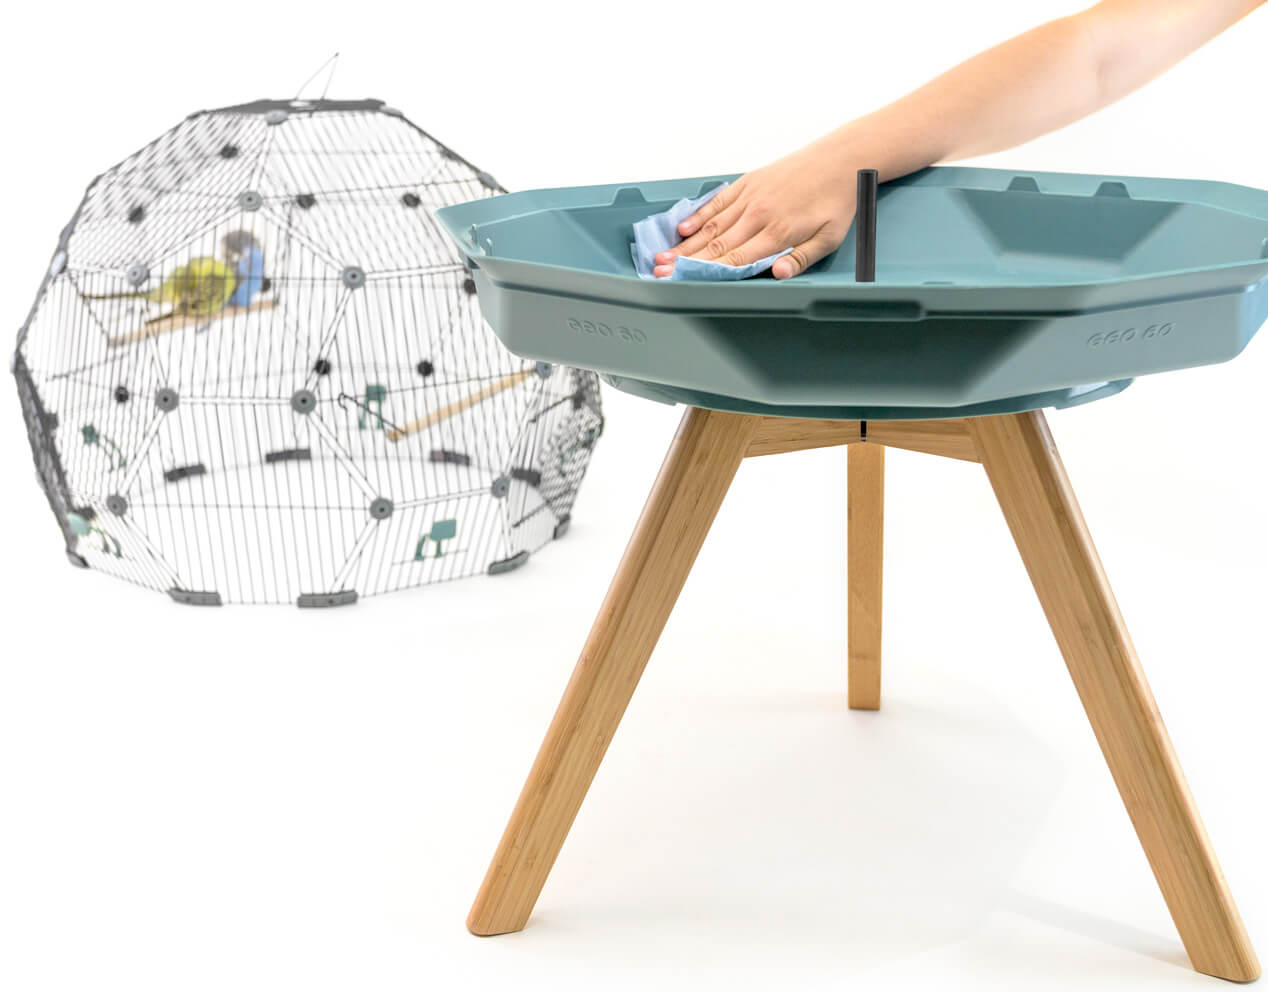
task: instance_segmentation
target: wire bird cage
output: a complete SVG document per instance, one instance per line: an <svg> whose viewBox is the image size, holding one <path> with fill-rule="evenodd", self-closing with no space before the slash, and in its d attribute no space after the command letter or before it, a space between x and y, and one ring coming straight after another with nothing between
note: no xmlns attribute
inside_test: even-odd
<svg viewBox="0 0 1268 992"><path fill-rule="evenodd" d="M481 320L469 272L431 214L434 208L504 191L494 180L379 101L263 101L194 115L93 182L65 231L20 337L12 363L37 469L73 563L114 574L192 604L293 602L303 606L339 605L369 595L477 573L508 571L564 529L603 422L597 378L589 372L517 359L503 348Z"/></svg>

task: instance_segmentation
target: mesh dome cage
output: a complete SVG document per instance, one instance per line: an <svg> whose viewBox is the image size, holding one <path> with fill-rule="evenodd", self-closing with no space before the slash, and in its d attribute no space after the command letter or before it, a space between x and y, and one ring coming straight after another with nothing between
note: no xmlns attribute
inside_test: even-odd
<svg viewBox="0 0 1268 992"><path fill-rule="evenodd" d="M13 367L38 473L74 564L96 568L193 604L292 602L307 606L338 605L364 596L477 573L507 571L564 529L603 422L597 378L591 373L518 359L504 349L481 319L470 274L431 214L433 208L502 192L497 183L380 101L263 101L194 115L93 182L62 237L18 342Z"/></svg>

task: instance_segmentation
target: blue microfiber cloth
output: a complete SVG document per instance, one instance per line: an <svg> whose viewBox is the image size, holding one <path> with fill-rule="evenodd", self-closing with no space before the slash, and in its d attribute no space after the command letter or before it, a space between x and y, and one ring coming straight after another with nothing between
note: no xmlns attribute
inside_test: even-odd
<svg viewBox="0 0 1268 992"><path fill-rule="evenodd" d="M728 185L724 184L695 199L683 198L668 210L648 217L633 224L634 240L631 246L631 254L638 276L644 279L662 278L653 274L655 255L678 244L683 240L677 233L677 226ZM746 265L734 266L708 260L680 257L676 259L672 273L664 279L716 281L739 280L764 272L779 258L791 251L791 247Z"/></svg>

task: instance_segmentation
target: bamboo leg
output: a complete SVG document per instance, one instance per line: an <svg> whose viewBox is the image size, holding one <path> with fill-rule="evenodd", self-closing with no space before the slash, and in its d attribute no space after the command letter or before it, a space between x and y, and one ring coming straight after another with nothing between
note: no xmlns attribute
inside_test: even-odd
<svg viewBox="0 0 1268 992"><path fill-rule="evenodd" d="M525 925L642 672L761 418L691 408L683 419L620 564L468 918L467 927L478 936L517 931Z"/></svg>
<svg viewBox="0 0 1268 992"><path fill-rule="evenodd" d="M882 579L883 561L884 448L881 444L861 443L848 446L847 468L848 644L848 706L853 709L878 710L881 702Z"/></svg>
<svg viewBox="0 0 1268 992"><path fill-rule="evenodd" d="M1195 970L1237 982L1258 978L1260 967L1170 742L1042 413L1038 412L978 418L970 421L983 463L1111 771Z"/></svg>

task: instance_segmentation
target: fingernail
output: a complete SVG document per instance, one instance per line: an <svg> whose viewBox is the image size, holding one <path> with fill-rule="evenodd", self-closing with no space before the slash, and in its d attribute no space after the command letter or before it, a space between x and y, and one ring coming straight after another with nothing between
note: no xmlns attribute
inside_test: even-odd
<svg viewBox="0 0 1268 992"><path fill-rule="evenodd" d="M691 220L685 220L679 224L678 230L684 237L689 236L695 232L696 228L695 222Z"/></svg>
<svg viewBox="0 0 1268 992"><path fill-rule="evenodd" d="M653 274L658 277L663 277L671 275L674 267L668 265L659 265L654 267Z"/></svg>
<svg viewBox="0 0 1268 992"><path fill-rule="evenodd" d="M665 250L656 254L654 261L664 264L672 262L677 256L677 252L670 250Z"/></svg>

